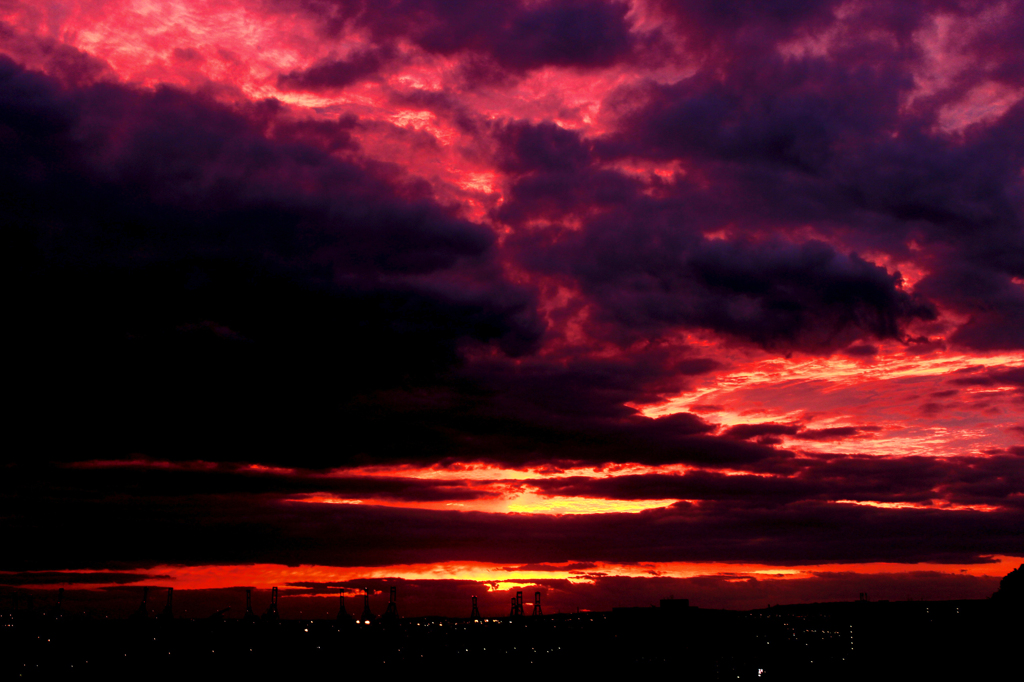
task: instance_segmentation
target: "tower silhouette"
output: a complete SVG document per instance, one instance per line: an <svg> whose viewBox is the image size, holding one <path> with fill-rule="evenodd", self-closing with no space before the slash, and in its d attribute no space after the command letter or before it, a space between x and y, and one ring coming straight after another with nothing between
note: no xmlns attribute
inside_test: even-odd
<svg viewBox="0 0 1024 682"><path fill-rule="evenodd" d="M340 596L340 604L337 616L337 620L345 624L351 624L353 620L352 616L347 611L345 607L345 597L343 593Z"/></svg>
<svg viewBox="0 0 1024 682"><path fill-rule="evenodd" d="M470 617L471 620L477 621L481 619L480 613L478 609L477 598L476 596L472 596L472 611Z"/></svg>
<svg viewBox="0 0 1024 682"><path fill-rule="evenodd" d="M391 586L390 591L389 603L385 612L382 617L382 623L389 624L398 623L397 601L396 594L397 590L396 586Z"/></svg>
<svg viewBox="0 0 1024 682"><path fill-rule="evenodd" d="M369 600L370 592L370 588L366 587L364 590L364 608L360 620L367 624L373 622L374 616L370 608Z"/></svg>
<svg viewBox="0 0 1024 682"><path fill-rule="evenodd" d="M164 620L169 620L173 619L172 607L173 587L169 587L167 593L167 600L165 608L159 617L159 619Z"/></svg>
<svg viewBox="0 0 1024 682"><path fill-rule="evenodd" d="M540 603L541 594L538 590L535 594L535 598L532 616L541 616L543 615Z"/></svg>
<svg viewBox="0 0 1024 682"><path fill-rule="evenodd" d="M252 608L251 589L246 589L246 609L243 618L244 622L254 622L258 620Z"/></svg>
<svg viewBox="0 0 1024 682"><path fill-rule="evenodd" d="M278 601L278 589L275 585L272 590L271 602L263 616L264 621L276 622L280 620L279 616L277 603Z"/></svg>
<svg viewBox="0 0 1024 682"><path fill-rule="evenodd" d="M133 613L132 618L137 620L146 619L148 616L148 609L147 605L148 597L148 587L143 587L143 594L142 601L138 609Z"/></svg>

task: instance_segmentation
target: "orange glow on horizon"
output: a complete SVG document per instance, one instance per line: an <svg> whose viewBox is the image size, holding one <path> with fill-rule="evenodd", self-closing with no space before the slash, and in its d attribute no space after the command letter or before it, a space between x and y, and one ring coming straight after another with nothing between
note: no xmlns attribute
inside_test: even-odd
<svg viewBox="0 0 1024 682"><path fill-rule="evenodd" d="M332 584L369 580L393 579L414 581L433 580L454 580L480 583L488 592L527 588L550 580L565 580L577 583L592 583L607 577L688 579L706 577L730 579L788 580L807 579L822 575L851 573L869 575L926 572L984 577L1002 577L1021 564L1023 556L993 556L990 564L939 564L933 563L903 564L880 562L857 564L839 564L776 566L764 564L733 564L721 562L688 563L684 562L646 562L634 564L593 563L584 568L574 567L574 562L545 564L543 569L478 562L452 562L433 564L411 564L375 567L338 567L311 565L288 566L272 564L184 566L159 565L148 569L61 571L66 573L113 574L133 573L139 576L139 580L130 584L142 586L172 586L177 590L223 589L244 587L267 589L276 586L286 588L291 596L312 595L312 588L302 586L297 583L315 583ZM108 583L68 583L22 584L25 588L71 586L77 589L98 590L121 585L112 581Z"/></svg>
<svg viewBox="0 0 1024 682"><path fill-rule="evenodd" d="M506 493L500 497L460 501L433 501L427 502L399 500L386 498L360 499L348 499L326 494L311 494L285 500L287 502L321 504L350 504L436 510L472 511L494 513L557 515L632 513L669 506L678 501L674 499L658 500L622 500L577 496L579 497L546 496L527 491Z"/></svg>

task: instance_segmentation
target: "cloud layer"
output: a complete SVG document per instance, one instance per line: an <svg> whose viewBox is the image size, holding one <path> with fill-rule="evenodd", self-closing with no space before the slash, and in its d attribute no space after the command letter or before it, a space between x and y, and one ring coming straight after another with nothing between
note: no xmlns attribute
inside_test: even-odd
<svg viewBox="0 0 1024 682"><path fill-rule="evenodd" d="M77 5L11 2L0 8L0 214L8 289L10 427L3 465L10 483L0 495L15 550L0 570L129 569L145 566L266 563L374 566L453 562L724 562L778 565L890 562L977 565L1022 551L1024 330L1024 59L1021 2L716 2L677 0L509 2L238 0L213 6L109 1Z"/></svg>

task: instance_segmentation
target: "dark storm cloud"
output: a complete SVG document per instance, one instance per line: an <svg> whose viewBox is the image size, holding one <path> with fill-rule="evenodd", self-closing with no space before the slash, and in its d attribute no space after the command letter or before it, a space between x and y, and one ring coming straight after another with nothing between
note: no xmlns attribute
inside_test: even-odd
<svg viewBox="0 0 1024 682"><path fill-rule="evenodd" d="M467 339L494 343L512 356L532 351L540 335L530 291L507 283L492 270L493 234L447 214L425 197L352 154L343 162L315 148L353 150L347 133L361 123L352 117L316 123L288 119L273 102L257 104L248 116L171 89L148 94L108 85L72 91L7 63L5 119L18 142L7 169L8 205L17 208L18 266L35 289L33 303L19 309L25 358L23 410L38 434L33 446L58 459L116 458L139 452L154 458L253 461L327 467L355 461L484 459L514 465L550 461L732 464L745 467L780 455L769 447L711 437L714 427L686 413L653 421L622 404L653 401L686 388L686 379L721 367L716 359L666 351L639 352L628 358L480 363L460 371L458 345ZM509 153L523 169L555 165L574 141L556 127L507 126ZM447 271L462 268L481 279L473 290L446 284ZM16 171L34 163L43 171L37 178ZM537 139L552 147L538 153Z"/></svg>
<svg viewBox="0 0 1024 682"><path fill-rule="evenodd" d="M627 206L635 211L645 213L643 184L616 171L601 167L599 158L594 152L594 141L585 139L580 132L569 130L550 122L532 123L521 121L509 121L492 127L491 133L496 145L496 163L511 179L506 200L493 214L496 219L514 225L521 225L532 219L559 220L576 215L589 213L595 210L608 211Z"/></svg>
<svg viewBox="0 0 1024 682"><path fill-rule="evenodd" d="M898 8L867 2L842 19L865 34L893 35L897 42L839 35L829 55L784 57L776 51L781 42L814 35L838 24L835 2L729 3L660 2L695 50L710 49L708 67L676 83L638 86L617 96L627 103L618 130L595 141L551 123L510 122L495 129L499 166L513 177L508 197L495 216L514 225L536 217L560 219L576 211L599 212L564 248L545 253L550 241L534 236L524 241L530 267L565 271L578 279L615 326L634 326L647 335L675 326L700 326L743 338L772 349L829 352L859 340L904 338L903 327L914 320L935 318L934 301L970 314L970 321L951 336L955 343L982 349L1019 347L1020 290L1012 281L1024 262L1019 213L1012 196L1024 150L1016 122L1019 105L964 140L931 129L945 100L924 100L921 111L909 115L904 106L923 56L905 41L938 10L971 20L981 9L968 3L908 3ZM849 243L906 257L909 238L956 245L913 292L902 290L899 278L849 252L814 243L754 242L738 238L703 244L698 234L730 223L757 230L808 224L841 228ZM485 27L517 25L503 14L519 12L513 5L484 17L474 2L444 6L414 1L398 4L400 19L389 24L390 35L416 33L424 46L446 53L473 48L460 27L469 26L498 55L501 43ZM626 157L700 161L700 180L680 179L657 188L661 198L652 198L641 183L596 163ZM1012 23L984 28L986 39L967 46L997 64L1012 58ZM378 27L375 10L353 5L326 5L334 14ZM535 10L598 13L600 5L553 4ZM763 257L770 262L761 282L750 271ZM868 356L874 346L860 342L846 352ZM445 26L444 38L430 36L434 26ZM529 42L520 41L517 53L530 54Z"/></svg>
<svg viewBox="0 0 1024 682"><path fill-rule="evenodd" d="M992 368L980 368L976 367L958 371L954 377L950 379L949 383L960 386L1001 387L1012 387L1018 390L1024 390L1024 368L1019 367L1010 369ZM955 394L956 390L949 392L943 392L949 394Z"/></svg>
<svg viewBox="0 0 1024 682"><path fill-rule="evenodd" d="M714 500L734 500L753 505L776 505L821 495L826 492L824 487L795 478L769 476L729 475L707 471L693 471L682 475L660 474L629 475L606 478L572 477L530 481L530 485L536 486L543 494L563 496L585 496L609 499L634 500L655 499Z"/></svg>
<svg viewBox="0 0 1024 682"><path fill-rule="evenodd" d="M649 474L595 478L573 477L528 481L545 495L580 496L629 500L655 499L726 500L753 507L785 505L803 500L850 500L862 502L905 502L929 505L935 500L961 505L987 505L1021 510L1020 492L1024 489L1024 474L1013 456L931 458L927 457L816 456L785 462L786 475L727 475L716 471L698 470L680 474Z"/></svg>
<svg viewBox="0 0 1024 682"><path fill-rule="evenodd" d="M768 349L828 352L865 337L881 339L903 339L903 325L916 319L933 320L937 313L929 303L902 289L900 277L853 254L843 255L822 242L792 243L704 240L687 244L669 228L628 231L619 230L614 223L601 221L580 232L563 235L530 258L538 266L570 272L616 324L634 331L658 334L675 327L702 327L750 341Z"/></svg>
<svg viewBox="0 0 1024 682"><path fill-rule="evenodd" d="M867 358L872 357L878 354L879 350L877 346L869 344L848 346L843 352L847 356L858 358Z"/></svg>
<svg viewBox="0 0 1024 682"><path fill-rule="evenodd" d="M680 413L655 419L645 417L623 403L649 403L682 390L689 375L704 373L717 365L702 358L676 357L673 353L656 349L630 357L523 359L516 363L480 361L454 375L452 384L414 391L396 390L366 396L346 409L347 436L353 449L376 457L424 461L458 461L481 460L513 466L554 462L560 465L635 462L651 464L688 463L741 467L760 466L763 461L792 456L764 445L713 436L716 427L694 414Z"/></svg>
<svg viewBox="0 0 1024 682"><path fill-rule="evenodd" d="M743 424L734 426L727 429L723 432L724 436L747 440L767 436L794 435L802 428L798 425L790 424L762 423L758 424Z"/></svg>
<svg viewBox="0 0 1024 682"><path fill-rule="evenodd" d="M153 462L136 460L115 462L85 462L63 467L51 467L45 470L45 485L38 488L39 494L65 490L73 494L85 490L119 489L133 495L177 496L186 499L191 496L223 494L238 495L273 495L284 499L319 493L366 501L379 500L414 502L461 501L494 498L502 493L488 488L485 481L477 484L466 481L425 479L381 476L340 476L300 470L293 471L264 470L230 464ZM28 477L41 476L41 470L28 469ZM27 486L33 485L28 479L19 484Z"/></svg>
<svg viewBox="0 0 1024 682"><path fill-rule="evenodd" d="M901 457L857 456L823 456L812 457L797 478L825 487L833 499L848 499L861 501L906 502L928 503L929 499L940 499L953 504L968 505L991 505L1011 509L1020 507L1019 491L1024 488L1024 475L1012 456Z"/></svg>
<svg viewBox="0 0 1024 682"><path fill-rule="evenodd" d="M882 430L878 427L864 426L859 427L835 427L819 429L807 429L800 432L795 435L796 438L801 440L824 441L834 441L858 437L864 437L871 433Z"/></svg>
<svg viewBox="0 0 1024 682"><path fill-rule="evenodd" d="M816 23L820 26L829 22L832 11L839 3L834 0L782 0L778 2L765 3L754 0L740 0L729 3L720 3L713 0L655 0L654 4L678 21L690 39L700 45L702 40L708 41L725 36L734 36L748 27L768 33L773 39L781 39L800 29Z"/></svg>
<svg viewBox="0 0 1024 682"><path fill-rule="evenodd" d="M794 564L877 561L966 563L984 561L984 555L1018 553L1024 532L1019 511L947 511L920 509L882 509L858 505L806 501L766 508L728 501L707 501L640 513L569 516L520 515L512 525L505 514L436 512L357 505L324 505L284 502L264 496L211 495L183 500L165 496L92 495L24 496L5 491L2 499L7 548L0 569L18 571L61 565L73 569L131 565L276 563L365 566L469 560L506 564L578 561L713 561ZM38 538L60 536L60 543L39 543Z"/></svg>
<svg viewBox="0 0 1024 682"><path fill-rule="evenodd" d="M83 585L112 583L121 585L134 583L150 579L168 579L167 575L155 575L140 573L129 573L107 572L98 573L84 572L72 572L39 571L35 572L24 572L4 574L0 573L0 585L11 586L36 585L77 584Z"/></svg>
<svg viewBox="0 0 1024 682"><path fill-rule="evenodd" d="M22 200L12 207L27 224L18 227L39 229L38 244L43 257L123 266L138 261L170 261L176 256L213 259L219 257L270 265L311 285L349 277L432 273L487 254L495 238L487 229L451 216L415 186L393 182L383 170L354 158L344 162L287 138L310 127L288 121L275 129L284 139L267 139L264 126L281 108L273 100L256 104L250 118L197 96L165 88L149 94L110 84L65 91L47 77L24 71L5 59L2 70L4 124L11 142L4 170L6 191ZM39 171L30 177L14 172L34 165ZM64 227L41 231L48 222Z"/></svg>
<svg viewBox="0 0 1024 682"><path fill-rule="evenodd" d="M355 393L429 378L459 363L459 345L469 340L493 344L514 355L532 351L541 333L529 289L506 283L493 264L493 232L453 216L420 189L355 156L341 161L306 143L310 135L339 135L353 122L340 121L333 132L286 120L268 136L281 109L273 102L255 104L248 115L170 88L147 92L106 84L70 89L4 59L0 63L0 126L7 141L0 179L8 273L24 292L12 306L11 322L20 361L15 377L23 425L33 445L58 458L88 458L90 450L190 458L261 459L261 450L292 451L291 457L347 457L334 443L341 432L340 406Z"/></svg>
<svg viewBox="0 0 1024 682"><path fill-rule="evenodd" d="M608 211L624 205L638 204L642 197L643 184L618 172L600 167L592 148L594 142L584 139L579 133L548 122L534 124L521 121L511 121L493 127L491 132L497 147L496 163L511 179L506 200L494 213L495 219L518 226L532 219L557 220L596 210Z"/></svg>
<svg viewBox="0 0 1024 682"><path fill-rule="evenodd" d="M726 86L711 81L667 87L647 95L650 105L624 120L622 131L600 142L597 149L602 157L708 158L715 182L710 190L699 191L685 178L661 189L662 200L651 199L638 181L595 166L594 143L553 125L508 124L497 132L500 162L516 179L498 217L513 224L540 217L559 219L577 210L598 216L586 220L582 230L517 234L528 267L571 275L617 326L654 334L678 326L699 326L747 339L770 349L827 352L864 338L903 338L903 326L916 319L933 320L937 311L927 300L902 288L902 278L852 253L845 254L822 242L789 243L780 239L702 239L700 233L734 221L760 227L775 215L781 223L812 218L841 224L844 210L857 211L844 188L813 178L834 162L833 149L839 138L871 135L895 120L899 88L870 81L889 76L871 75L861 87L890 93L887 101L853 97L860 105L843 105L838 93L849 90L835 65L820 65L819 72L779 63L777 107L751 109L747 83L733 83L730 98L711 92ZM688 111L676 111L675 106L706 108L709 100L718 103L701 119L720 132L703 131ZM759 206L738 206L736 196L754 200ZM875 107L876 111L847 110L850 106ZM763 205L765 217L754 214Z"/></svg>
<svg viewBox="0 0 1024 682"><path fill-rule="evenodd" d="M274 137L283 139L295 143L307 144L331 152L336 152L344 150L358 150L359 146L352 133L358 127L360 123L357 117L351 114L341 116L335 120L285 120L275 121L273 127Z"/></svg>
<svg viewBox="0 0 1024 682"><path fill-rule="evenodd" d="M553 123L545 122L535 125L520 121L512 121L496 129L494 136L499 145L499 163L501 168L512 175L540 171L560 171L579 172L592 162L592 156L587 144L577 132L565 129Z"/></svg>
<svg viewBox="0 0 1024 682"><path fill-rule="evenodd" d="M359 51L343 59L321 61L306 69L294 71L278 76L278 87L287 90L321 91L342 88L376 73L394 54L391 50L379 48Z"/></svg>
<svg viewBox="0 0 1024 682"><path fill-rule="evenodd" d="M607 324L656 335L670 328L699 326L752 341L769 349L828 352L851 345L846 353L866 357L876 352L871 340L907 339L904 328L915 321L936 319L937 305L963 314L968 321L948 336L954 344L984 350L1022 348L1019 323L1024 304L1018 280L1024 273L1024 244L1020 209L1024 103L1013 104L1003 115L953 134L940 129L943 112L969 93L956 87L906 108L925 58L909 41L912 31L930 24L936 10L974 21L983 6L957 3L909 3L899 9L868 2L838 22L835 3L797 2L783 4L677 2L663 5L682 22L687 37L706 47L729 43L729 50L709 52L706 67L675 83L630 85L605 102L606 111L619 115L617 130L592 140L550 124L510 124L496 132L500 162L513 178L507 200L495 217L516 226L539 220L582 219L582 229L518 235L528 267L570 275L604 312ZM870 249L927 262L930 273L910 291L898 277L859 255ZM608 168L609 162L638 160L679 161L687 173L643 182ZM1003 51L968 45L996 65L1020 58L1008 43L1016 19L982 28ZM809 38L830 27L839 30L827 54L785 55L778 51L783 40ZM812 241L779 237L810 224L848 245L848 250ZM993 66L964 77L971 86L999 75ZM729 228L726 239L703 241L700 235ZM867 38L872 31L895 40Z"/></svg>
<svg viewBox="0 0 1024 682"><path fill-rule="evenodd" d="M13 26L0 19L0 41L3 45L4 53L16 54L21 58L27 58L34 63L44 65L44 71L66 86L77 87L93 84L100 81L115 81L117 77L114 71L106 61L53 38L20 34Z"/></svg>
<svg viewBox="0 0 1024 682"><path fill-rule="evenodd" d="M969 348L986 351L1024 348L1024 331L1016 322L1024 316L1024 292L1012 277L1021 270L1016 265L1010 273L993 268L994 261L974 263L951 263L942 271L925 278L918 287L937 300L942 300L955 309L970 316L951 336L949 341ZM987 260L979 254L978 260ZM997 248L993 242L990 247ZM1019 250L1011 247L1011 251Z"/></svg>
<svg viewBox="0 0 1024 682"><path fill-rule="evenodd" d="M790 455L760 444L740 442L703 434L714 428L687 413L652 420L638 415L604 416L559 413L538 416L539 405L509 397L486 400L471 406L469 395L448 403L439 395L434 406L417 406L414 411L406 409L412 396L392 395L385 405L352 406L352 423L360 428L349 435L361 439L354 446L376 455L376 459L389 457L407 461L432 461L461 462L475 460L516 467L549 463L562 466L634 462L652 465L686 463L743 468L756 467L762 461ZM401 427L397 432L384 432L388 425Z"/></svg>
<svg viewBox="0 0 1024 682"><path fill-rule="evenodd" d="M848 438L863 437L867 434L879 431L879 427L866 426L850 427L835 427L819 429L808 429L798 424L759 423L761 424L741 424L730 427L723 432L723 436L745 440L756 439L767 437L789 436L800 440L823 441L830 441L843 440Z"/></svg>
<svg viewBox="0 0 1024 682"><path fill-rule="evenodd" d="M284 8L298 3L307 12L320 18L327 33L336 31L347 21L369 28L377 41L385 42L404 37L428 52L444 55L467 53L492 60L500 69L517 73L550 65L586 68L610 65L628 56L634 45L626 15L629 8L626 3L577 0L538 3L516 2L493 3L481 0L390 0L386 2L339 2L308 0L300 3L279 2Z"/></svg>
<svg viewBox="0 0 1024 682"><path fill-rule="evenodd" d="M885 146L879 132L921 122L905 120L898 110L900 97L913 86L908 57L891 46L877 45L877 51L867 51L865 45L836 45L837 54L825 56L787 57L779 54L774 42L754 51L740 50L712 58L714 66L671 84L639 84L618 95L631 106L612 102L623 109L618 131L599 140L596 148L602 156L628 155L701 160L720 180L740 181L759 191L743 201L756 200L770 184L779 183L801 193L829 191L828 183L844 180L830 174L843 168L842 158L857 162L861 151L846 146L856 141ZM773 215L814 210L824 196L776 196ZM868 148L869 155L882 151Z"/></svg>
<svg viewBox="0 0 1024 682"><path fill-rule="evenodd" d="M539 563L507 567L506 570L513 571L577 571L582 572L597 569L597 564L590 562L577 562L568 564L555 566L555 565Z"/></svg>

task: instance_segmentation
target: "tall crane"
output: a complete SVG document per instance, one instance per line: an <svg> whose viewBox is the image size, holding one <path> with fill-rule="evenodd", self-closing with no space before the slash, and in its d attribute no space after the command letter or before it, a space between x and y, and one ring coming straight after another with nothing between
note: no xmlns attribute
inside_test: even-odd
<svg viewBox="0 0 1024 682"><path fill-rule="evenodd" d="M337 616L337 620L345 624L350 624L354 621L352 617L347 611L345 605L345 597L343 593L340 596L340 604L339 611Z"/></svg>
<svg viewBox="0 0 1024 682"><path fill-rule="evenodd" d="M370 592L370 588L366 587L364 590L364 608L360 619L363 623L368 624L372 623L375 618L370 608L369 600Z"/></svg>
<svg viewBox="0 0 1024 682"><path fill-rule="evenodd" d="M246 607L243 619L246 622L256 622L258 619L252 608L251 589L246 589Z"/></svg>
<svg viewBox="0 0 1024 682"><path fill-rule="evenodd" d="M396 596L397 590L396 586L390 586L390 592L389 603L385 612L382 617L382 623L387 624L396 624L399 618L397 610L397 598Z"/></svg>
<svg viewBox="0 0 1024 682"><path fill-rule="evenodd" d="M167 599L165 608L159 617L160 620L169 620L173 619L172 607L173 587L169 587L167 593Z"/></svg>
<svg viewBox="0 0 1024 682"><path fill-rule="evenodd" d="M148 618L148 609L147 605L148 597L148 587L143 587L143 595L141 603L139 607L132 616L133 619L140 620Z"/></svg>
<svg viewBox="0 0 1024 682"><path fill-rule="evenodd" d="M271 622L276 622L280 620L278 609L278 589L275 585L272 590L271 602L263 616L263 620Z"/></svg>

